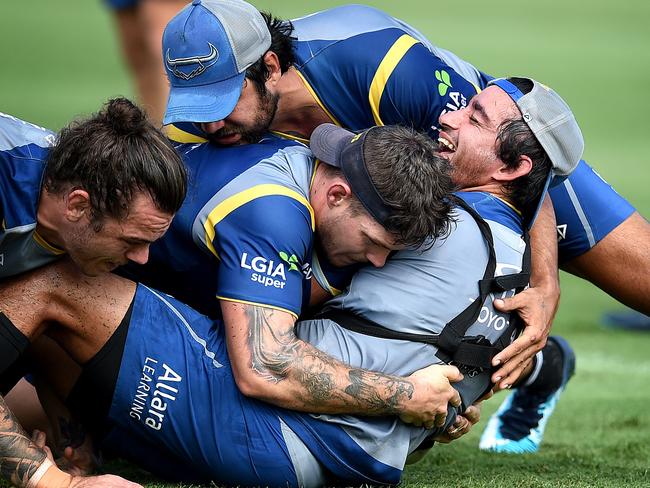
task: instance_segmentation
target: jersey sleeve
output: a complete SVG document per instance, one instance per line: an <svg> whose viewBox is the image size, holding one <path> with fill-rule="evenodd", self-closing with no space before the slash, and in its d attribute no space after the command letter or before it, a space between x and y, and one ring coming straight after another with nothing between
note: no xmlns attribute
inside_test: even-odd
<svg viewBox="0 0 650 488"><path fill-rule="evenodd" d="M237 195L222 205L231 205L235 207L221 218L219 207L211 212L205 227L212 229L211 250L220 260L217 289L217 299L243 302L283 310L298 316L302 307L306 284L311 276L311 256L314 224L312 210L307 201L297 193L278 187L275 193L273 189L259 190L262 195ZM237 199L244 200L239 206Z"/></svg>
<svg viewBox="0 0 650 488"><path fill-rule="evenodd" d="M478 88L466 80L414 38L405 34L396 40L379 66L370 87L369 98L375 118L375 123L382 125L398 124L411 126L420 131L427 132L433 137L437 137L438 119L442 114L465 107L471 97L477 93Z"/></svg>

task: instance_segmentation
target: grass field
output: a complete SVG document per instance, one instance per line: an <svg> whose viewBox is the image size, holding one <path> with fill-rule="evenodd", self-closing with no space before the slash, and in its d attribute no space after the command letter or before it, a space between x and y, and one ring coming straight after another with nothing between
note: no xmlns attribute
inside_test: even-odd
<svg viewBox="0 0 650 488"><path fill-rule="evenodd" d="M650 81L650 2L643 0L604 1L550 0L543 2L523 2L514 0L438 2L403 0L399 2L375 1L370 3L404 19L425 33L434 43L452 50L491 75L529 75L552 86L570 103L582 127L586 142L585 158L645 215L650 215L650 99L647 94ZM562 275L563 296L554 331L568 338L577 351L577 371L548 426L546 440L539 454L519 457L483 454L476 448L482 426L454 445L437 447L423 462L406 470L404 487L471 487L650 486L650 334L614 332L599 327L599 318L604 311L622 307L595 288L571 276ZM0 110L51 128L58 128L76 114L92 112L110 95L133 94L116 46L110 17L99 0L24 0L20 2L5 1L0 8L1 43ZM294 17L341 3L322 0L305 2L258 0L255 5L284 17ZM170 486L149 479L128 465L109 466L154 488ZM485 418L500 404L500 396L486 404Z"/></svg>

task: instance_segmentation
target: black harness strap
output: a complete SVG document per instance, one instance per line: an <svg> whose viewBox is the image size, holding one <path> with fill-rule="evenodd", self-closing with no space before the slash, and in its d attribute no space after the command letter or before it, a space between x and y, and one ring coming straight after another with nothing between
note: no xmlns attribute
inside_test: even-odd
<svg viewBox="0 0 650 488"><path fill-rule="evenodd" d="M454 203L470 214L476 222L483 237L488 245L488 261L483 277L478 283L479 295L469 306L444 326L440 334L418 334L392 330L365 318L344 310L331 309L318 314L316 318L325 318L330 319L346 329L359 333L385 339L402 340L426 343L438 348L437 356L445 362L458 365L465 374L491 368L492 358L510 343L514 334L521 330L521 321L516 311L510 314L509 325L494 345L483 336L466 337L467 331L476 321L489 294L493 292L502 292L515 289L515 293L519 293L527 286L530 279L531 259L529 236L525 229L523 237L526 246L522 260L522 269L520 273L495 277L496 258L492 233L487 223L474 209L461 199L454 197Z"/></svg>

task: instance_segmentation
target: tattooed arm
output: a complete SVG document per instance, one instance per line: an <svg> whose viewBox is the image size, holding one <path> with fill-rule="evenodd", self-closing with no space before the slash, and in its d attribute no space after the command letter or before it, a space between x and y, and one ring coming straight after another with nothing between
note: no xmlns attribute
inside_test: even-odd
<svg viewBox="0 0 650 488"><path fill-rule="evenodd" d="M39 468L46 460L48 456L45 446L45 437L43 433L38 433L35 443L30 439L22 428L1 397L0 398L0 470L2 478L10 482L15 486L24 487ZM89 477L72 476L62 471L52 464L37 484L35 488L142 488L141 486L116 476L108 475Z"/></svg>
<svg viewBox="0 0 650 488"><path fill-rule="evenodd" d="M348 366L301 340L294 333L295 318L286 312L258 306L221 300L221 306L226 327L228 351L236 383L242 393L288 409L318 413L344 413L370 415L396 414L408 422L429 427L444 425L449 401L454 407L460 404L459 394L449 384L463 378L455 367L434 365L421 370L406 378L392 376Z"/></svg>
<svg viewBox="0 0 650 488"><path fill-rule="evenodd" d="M34 444L24 431L1 397L0 398L0 470L3 478L18 486L25 486L27 482L45 460L47 456L45 451Z"/></svg>

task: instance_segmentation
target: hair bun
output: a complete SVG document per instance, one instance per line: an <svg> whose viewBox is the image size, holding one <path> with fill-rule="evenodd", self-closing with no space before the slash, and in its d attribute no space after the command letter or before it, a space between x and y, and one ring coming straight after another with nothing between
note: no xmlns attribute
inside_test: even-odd
<svg viewBox="0 0 650 488"><path fill-rule="evenodd" d="M103 111L105 121L108 126L112 127L115 132L120 135L127 135L141 131L145 125L149 123L144 111L137 106L132 102L125 98L122 97L111 99L107 102Z"/></svg>

